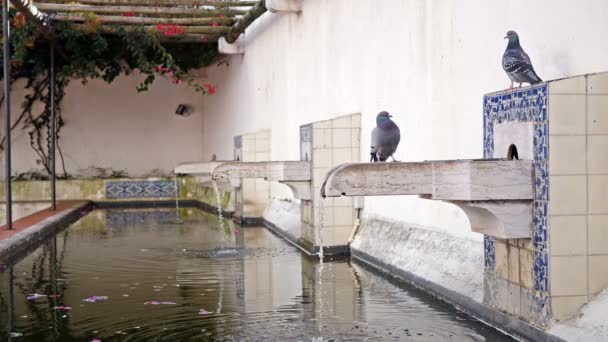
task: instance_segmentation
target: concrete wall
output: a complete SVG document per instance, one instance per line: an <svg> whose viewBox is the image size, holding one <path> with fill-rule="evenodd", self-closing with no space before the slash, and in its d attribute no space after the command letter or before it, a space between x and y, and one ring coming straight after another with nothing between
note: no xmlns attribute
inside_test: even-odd
<svg viewBox="0 0 608 342"><path fill-rule="evenodd" d="M218 94L205 99L204 159L216 153L219 159L232 157L232 136L261 129L272 128L272 160L299 159L298 127L303 124L356 112L362 113L361 160L368 160L369 133L380 110L389 110L402 130L402 143L396 154L397 160L408 161L453 158L478 158L482 156L482 94L508 87L509 81L501 67L501 57L506 45L503 38L507 30L514 29L520 33L522 45L530 55L538 73L544 79L553 79L578 74L608 70L608 42L600 37L608 37L608 1L590 0L575 4L567 0L515 1L503 2L478 0L454 1L432 0L358 0L355 5L352 0L305 0L302 14L265 14L246 33L244 56L227 56L227 63L209 70L210 82L217 84ZM468 223L462 213L452 205L416 199L366 198L366 213L373 213L427 226L436 226L468 234Z"/></svg>
<svg viewBox="0 0 608 342"><path fill-rule="evenodd" d="M99 80L91 80L85 86L77 80L71 82L65 91L66 95L61 104L65 125L62 130L60 144L64 153L67 172L75 176L88 177L99 174L92 168L110 168L116 171L125 171L127 175L136 177L165 175L170 173L179 162L199 160L202 156L202 95L193 92L184 85L176 85L163 78L159 78L147 92L138 93L136 87L141 81L141 76L135 75L118 77L111 85ZM42 169L36 162L37 156L30 146L28 133L16 128L13 132L13 175L35 169ZM24 96L23 82L19 82L13 88L12 98L13 110L12 120L17 119ZM180 103L192 105L194 110L190 117L184 117L173 114ZM5 161L2 154L2 166Z"/></svg>

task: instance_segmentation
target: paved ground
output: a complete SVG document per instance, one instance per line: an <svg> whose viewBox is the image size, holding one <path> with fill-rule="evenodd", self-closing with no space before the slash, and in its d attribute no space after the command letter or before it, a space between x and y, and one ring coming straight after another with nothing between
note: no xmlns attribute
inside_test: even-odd
<svg viewBox="0 0 608 342"><path fill-rule="evenodd" d="M57 210L55 211L51 210L50 207L32 214L24 217L13 222L13 230L7 230L6 225L0 226L0 240L6 239L20 232L25 230L34 225L54 215L70 209L78 205L82 204L82 201L57 201Z"/></svg>

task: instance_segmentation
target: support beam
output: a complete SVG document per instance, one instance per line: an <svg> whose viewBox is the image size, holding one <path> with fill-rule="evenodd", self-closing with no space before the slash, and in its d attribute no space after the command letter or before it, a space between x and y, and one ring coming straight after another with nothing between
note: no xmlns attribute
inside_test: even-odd
<svg viewBox="0 0 608 342"><path fill-rule="evenodd" d="M206 0L78 0L77 2L81 4L94 5L134 6L187 6L194 7L205 6L222 7L220 8L229 7L249 7L255 5L258 1L228 1ZM53 1L44 0L37 3L72 3L75 1L69 0L51 0Z"/></svg>
<svg viewBox="0 0 608 342"><path fill-rule="evenodd" d="M51 119L51 149L50 153L51 157L51 209L55 212L57 207L56 204L56 146L57 134L56 125L55 94L55 41L50 42L50 47L49 88Z"/></svg>
<svg viewBox="0 0 608 342"><path fill-rule="evenodd" d="M183 34L201 34L220 35L226 33L230 29L227 27L221 27L199 26L182 26L181 28L185 33L168 36L171 38L178 37ZM140 32L141 28L148 32L157 32L157 25L147 25L143 26L121 26L127 32L133 32L135 33ZM118 32L118 27L111 25L99 25L96 29L97 32L103 33L107 33L112 34ZM75 24L74 26L75 28L83 31L87 31L87 27L82 24ZM160 35L164 36L163 32L159 32Z"/></svg>
<svg viewBox="0 0 608 342"><path fill-rule="evenodd" d="M159 41L166 43L213 43L218 41L221 37L221 35L211 34L182 34L178 36L167 36L163 35L159 36Z"/></svg>
<svg viewBox="0 0 608 342"><path fill-rule="evenodd" d="M8 0L2 0L2 24L3 46L3 65L4 107L5 139L6 143L5 148L5 161L6 203L6 225L9 230L12 229L12 205L11 160L11 122L10 91L11 81L9 27L9 5Z"/></svg>
<svg viewBox="0 0 608 342"><path fill-rule="evenodd" d="M225 26L235 24L238 19L232 18L171 18L149 17L136 17L114 16L99 15L95 18L104 24L114 24L137 25L154 25L158 24L179 25L211 25L216 24ZM88 19L83 13L59 13L55 18L56 21L84 22Z"/></svg>
<svg viewBox="0 0 608 342"><path fill-rule="evenodd" d="M270 13L297 13L301 12L302 8L302 0L266 0L266 7Z"/></svg>
<svg viewBox="0 0 608 342"><path fill-rule="evenodd" d="M221 54L230 55L240 55L244 54L244 48L236 43L236 42L231 44L227 42L225 38L221 37L218 41L218 50Z"/></svg>
<svg viewBox="0 0 608 342"><path fill-rule="evenodd" d="M261 0L246 13L239 20L232 28L230 32L226 36L226 42L232 44L237 40L241 33L243 33L249 25L267 11L266 4L266 0Z"/></svg>
<svg viewBox="0 0 608 342"><path fill-rule="evenodd" d="M78 12L85 13L90 12L95 13L118 14L128 13L143 14L150 14L159 16L178 15L184 15L190 17L217 17L221 15L227 16L244 15L248 11L236 9L220 9L216 10L212 9L177 7L119 6L103 6L87 5L65 4L37 3L39 10L46 11L69 12ZM20 0L11 0L17 2Z"/></svg>

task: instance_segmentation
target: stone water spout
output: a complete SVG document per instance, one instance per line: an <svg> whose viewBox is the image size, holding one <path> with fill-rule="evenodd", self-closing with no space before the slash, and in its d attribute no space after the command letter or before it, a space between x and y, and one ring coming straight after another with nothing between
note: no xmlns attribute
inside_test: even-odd
<svg viewBox="0 0 608 342"><path fill-rule="evenodd" d="M296 198L300 199L311 200L311 194L310 186L311 178L311 169L309 161L268 161L266 162L226 162L216 167L212 173L212 179L221 182L229 183L234 187L240 187L240 179L262 178L268 181L277 181L286 185L292 190Z"/></svg>
<svg viewBox="0 0 608 342"><path fill-rule="evenodd" d="M383 163L354 163L340 165L329 171L321 190L322 197L356 196L409 195L418 195L424 198L449 202L459 206L467 214L473 231L504 239L521 238L530 238L532 230L532 216L534 193L533 160L487 159L485 160L461 160Z"/></svg>
<svg viewBox="0 0 608 342"><path fill-rule="evenodd" d="M232 161L211 161L209 162L186 162L180 164L174 168L174 175L190 175L194 177L198 183L203 184L209 184L212 180L212 174L215 169L222 164Z"/></svg>

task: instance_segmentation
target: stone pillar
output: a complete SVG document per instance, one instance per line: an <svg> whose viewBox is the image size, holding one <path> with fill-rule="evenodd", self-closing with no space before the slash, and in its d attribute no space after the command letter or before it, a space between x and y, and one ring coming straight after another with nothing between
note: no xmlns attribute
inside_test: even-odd
<svg viewBox="0 0 608 342"><path fill-rule="evenodd" d="M261 179L241 179L241 186L235 190L235 218L245 224L261 224L264 210L269 202L270 196L270 189L268 181ZM257 132L234 137L234 160L245 162L269 161L271 153L270 138L270 130L262 130Z"/></svg>
<svg viewBox="0 0 608 342"><path fill-rule="evenodd" d="M568 78L534 86L486 95L484 99L484 158L504 158L508 156L507 144L517 145L520 158L533 159L535 164L535 197L533 211L532 239L506 240L485 237L485 302L540 326L546 326L552 319L561 320L574 313L592 297L608 286L608 152L608 73ZM529 138L500 133L506 126L530 124ZM524 147L516 139L527 140L529 147Z"/></svg>
<svg viewBox="0 0 608 342"><path fill-rule="evenodd" d="M301 150L300 159L312 161L311 166L312 181L311 186L313 197L312 201L301 200L302 225L301 238L302 245L313 253L318 253L320 246L324 246L324 255L347 252L348 238L352 230L356 215L352 197L320 199L320 189L328 171L335 166L346 163L359 162L360 158L361 114L353 114L333 119L301 126L300 131Z"/></svg>

